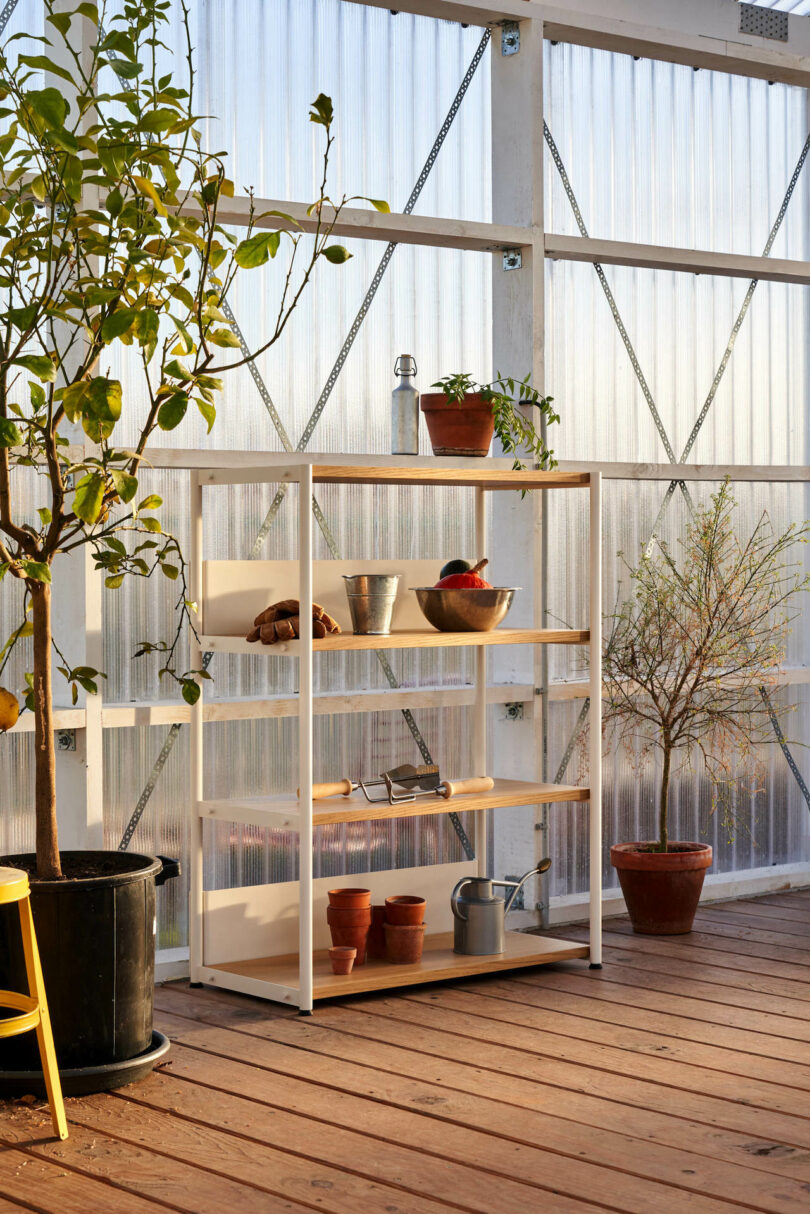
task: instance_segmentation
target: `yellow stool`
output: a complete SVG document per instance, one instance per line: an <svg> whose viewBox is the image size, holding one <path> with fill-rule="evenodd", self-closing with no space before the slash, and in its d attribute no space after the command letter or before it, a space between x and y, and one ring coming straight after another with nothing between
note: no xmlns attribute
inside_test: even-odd
<svg viewBox="0 0 810 1214"><path fill-rule="evenodd" d="M39 955L30 904L28 875L16 868L0 867L0 904L18 903L29 995L0 990L0 1008L13 1009L21 1014L0 1021L0 1038L11 1037L35 1028L54 1131L61 1140L69 1137Z"/></svg>

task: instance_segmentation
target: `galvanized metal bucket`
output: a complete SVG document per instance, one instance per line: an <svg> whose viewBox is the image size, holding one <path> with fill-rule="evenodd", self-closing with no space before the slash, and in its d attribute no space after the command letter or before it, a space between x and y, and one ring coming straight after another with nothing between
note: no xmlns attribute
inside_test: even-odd
<svg viewBox="0 0 810 1214"><path fill-rule="evenodd" d="M352 619L353 632L358 635L386 635L390 633L393 610L397 594L400 574L360 574L358 575L343 575Z"/></svg>

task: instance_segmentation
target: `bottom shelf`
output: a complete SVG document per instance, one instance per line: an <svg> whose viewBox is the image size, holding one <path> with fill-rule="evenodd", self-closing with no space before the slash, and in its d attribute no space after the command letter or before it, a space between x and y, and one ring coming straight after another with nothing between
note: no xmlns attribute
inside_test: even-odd
<svg viewBox="0 0 810 1214"><path fill-rule="evenodd" d="M504 953L485 956L467 956L453 953L453 933L444 933L426 937L423 957L417 965L392 965L384 961L369 961L348 975L333 975L326 950L314 954L314 996L315 1000L414 984L444 980L589 956L589 946L575 942L516 932L506 932ZM251 984L265 983L292 988L298 987L298 955L270 957L207 966L205 971L224 975L218 985L228 987L228 975L251 980ZM251 992L260 996L260 991L254 987Z"/></svg>

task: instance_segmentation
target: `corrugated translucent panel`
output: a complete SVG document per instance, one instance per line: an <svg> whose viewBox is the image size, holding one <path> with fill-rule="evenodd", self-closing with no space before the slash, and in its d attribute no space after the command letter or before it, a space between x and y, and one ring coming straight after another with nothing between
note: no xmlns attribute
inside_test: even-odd
<svg viewBox="0 0 810 1214"><path fill-rule="evenodd" d="M787 12L795 16L805 16L810 14L810 2L807 0L748 0L758 6Z"/></svg>
<svg viewBox="0 0 810 1214"><path fill-rule="evenodd" d="M800 88L751 79L569 45L546 45L546 119L565 164L590 236L761 255L808 134L807 92ZM805 170L772 251L776 257L806 258L809 180ZM553 163L547 158L546 229L557 233L578 234L572 211Z"/></svg>
<svg viewBox="0 0 810 1214"><path fill-rule="evenodd" d="M480 38L480 31L337 3L201 4L192 12L200 55L199 108L224 119L208 126L212 145L233 147L232 176L270 196L309 199L314 191L318 132L307 120L308 105L320 90L332 93L338 117L333 194L344 190L384 197L400 209L412 188ZM390 450L390 396L396 355L415 353L420 387L456 369L490 377L490 257L399 245L314 433L311 450L384 453ZM256 363L294 446L298 442L386 248L381 243L349 241L352 258L343 268L322 264L279 343ZM458 491L382 490L326 486L316 493L340 553L359 562L373 557L434 558L438 566L450 556L472 554L472 501ZM105 593L105 697L109 702L177 697L168 680L156 685L156 659L129 660L140 639L169 636L176 585L151 581ZM206 790L213 795L295 789L297 722L287 719L206 726ZM488 65L484 61L433 171L419 206L424 213L486 217L489 208ZM395 823L321 829L316 840L316 874L459 859L461 845L445 816ZM319 718L316 727L316 779L373 774L419 754L399 711L358 717ZM229 374L212 435L196 413L157 441L168 446L282 451L283 446L249 371ZM280 833L220 825L209 833L207 882L216 886L290 879L297 869L296 839ZM108 844L116 845L168 731L156 728L108 731L105 740L105 830ZM270 488L250 487L206 491L206 557L246 558L275 493ZM187 855L188 750L182 730L131 846ZM294 692L295 664L265 655L251 659L216 657L208 697ZM281 253L276 262L242 276L230 302L251 349L260 346L275 322L283 269ZM469 764L469 712L415 712L433 756L446 772L462 773ZM404 686L465 683L472 677L469 657L459 651L392 653L395 675ZM388 686L374 654L336 654L316 661L316 691ZM145 471L143 486L164 496L166 522L184 542L188 531L187 477L180 472ZM160 944L166 948L185 938L185 878L167 885L161 895ZM282 506L261 555L281 559L295 555L296 499L292 490ZM147 404L128 350L113 353L113 373L121 375L135 423ZM120 429L121 441L132 441L137 427L128 419ZM330 555L316 526L316 555ZM363 68L379 63L375 89Z"/></svg>

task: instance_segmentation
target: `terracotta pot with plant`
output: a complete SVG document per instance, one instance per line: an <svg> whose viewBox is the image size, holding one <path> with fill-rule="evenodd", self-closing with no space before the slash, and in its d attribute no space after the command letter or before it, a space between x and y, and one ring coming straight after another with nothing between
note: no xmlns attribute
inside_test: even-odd
<svg viewBox="0 0 810 1214"><path fill-rule="evenodd" d="M478 384L468 373L457 373L432 384L442 391L422 394L421 402L434 454L441 456L485 457L495 434L505 455L515 455L514 466L518 470L524 466L517 453L522 449L541 468L553 468L557 464L545 442L545 426L560 421L551 406L553 397L544 397L531 385L529 376L521 381L499 375L490 384ZM529 413L522 413L520 406L536 407L540 415L540 433L536 428Z"/></svg>
<svg viewBox="0 0 810 1214"><path fill-rule="evenodd" d="M615 844L610 852L636 933L675 934L690 932L713 849L701 842L671 840L669 826L671 780L677 766L697 758L713 783L712 813L719 808L729 829L734 825L733 792L744 769L754 792L759 784L759 747L776 739L774 727L790 706L772 695L779 666L783 664L795 596L809 585L801 566L786 559L795 542L807 540L809 525L796 523L777 535L765 513L745 542L736 537L733 526L735 499L727 481L706 505L694 509L679 555L657 540L630 573L632 593L613 617L602 662L607 701L604 718L607 731L614 730L637 760L657 751L661 757L656 840Z"/></svg>
<svg viewBox="0 0 810 1214"><path fill-rule="evenodd" d="M186 702L195 703L205 671L183 669L184 630L194 625L182 551L160 522L161 499L139 484L153 434L175 429L189 412L198 412L210 432L225 373L264 354L282 335L318 262L344 263L350 254L329 239L345 198L333 203L325 192L334 118L330 98L319 95L309 117L324 135L320 194L313 205L315 235L304 237L295 220L278 212L256 215L250 195L244 239L236 240L220 221L221 203L234 194L221 154L209 155L192 102L194 67L187 6L181 6L188 52L180 67L161 77L155 62L169 17L165 0L127 0L102 29L95 4L80 4L72 13L55 0L44 0L45 38L34 38L36 53L18 53L21 44L0 46L0 172L3 182L0 233L0 578L19 622L0 651L0 676L16 646L32 646L21 699L34 716L36 855L5 858L34 876L32 899L60 1066L76 1073L65 1090L95 1090L133 1078L121 1064L136 1056L149 1065L152 1028L154 881L161 867L156 858L111 852L61 853L58 845L52 673L53 660L76 701L97 691L101 671L71 659L68 637L55 649L51 603L70 591L64 568L88 551L111 593L131 577L164 577L176 587L176 629L170 639L140 643L138 655L157 655L160 676L176 681ZM273 259L283 247L289 263L275 319L252 354L245 354L224 310L237 274ZM12 922L0 916L0 986L15 988L21 966ZM132 378L126 387L108 370L122 345L132 348ZM0 688L0 729L14 727L19 710L18 695ZM27 1067L16 1037L13 1054L0 1054L0 1071ZM134 938L120 938L122 922L132 923ZM117 438L118 423L126 420L127 442Z"/></svg>

